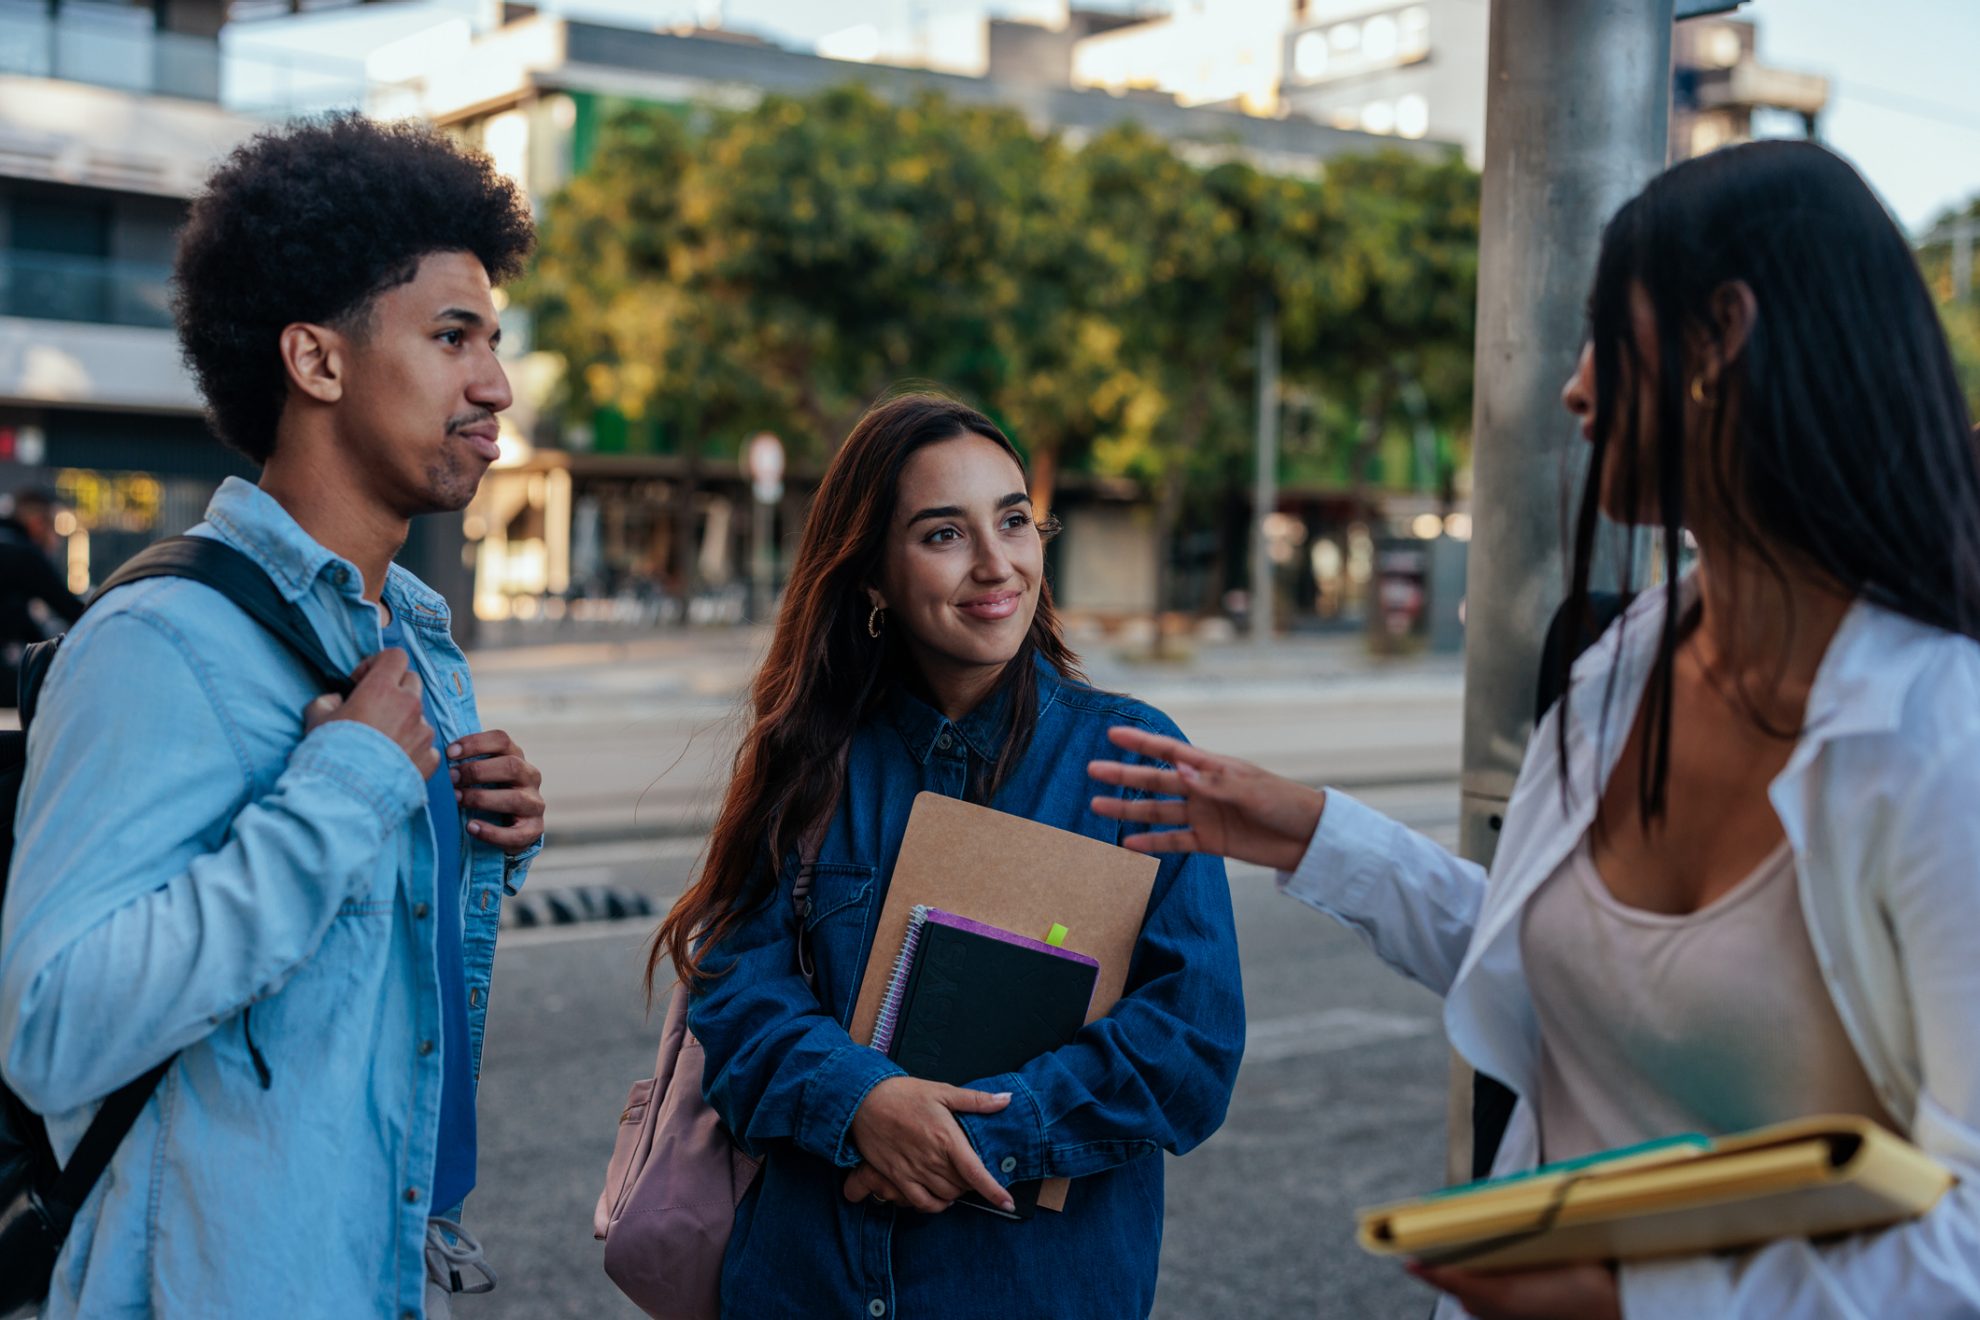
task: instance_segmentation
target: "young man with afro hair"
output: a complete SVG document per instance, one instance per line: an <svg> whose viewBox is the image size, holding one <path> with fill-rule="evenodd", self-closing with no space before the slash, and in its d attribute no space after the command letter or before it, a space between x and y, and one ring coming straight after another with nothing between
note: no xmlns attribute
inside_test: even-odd
<svg viewBox="0 0 1980 1320"><path fill-rule="evenodd" d="M325 651L357 681L350 697L324 696L291 653L218 592L183 578L154 578L113 591L72 630L47 677L32 731L0 952L0 1067L16 1092L47 1120L57 1156L66 1160L104 1097L170 1059L169 1067L73 1223L43 1312L48 1318L445 1316L452 1292L482 1290L493 1278L457 1217L475 1176L474 1096L499 909L542 844L540 776L505 732L480 730L467 669L441 598L393 562L414 516L462 510L498 449L497 415L510 404L492 287L518 271L533 242L527 206L485 159L424 130L338 115L258 136L220 165L195 203L177 255L175 312L184 352L223 438L262 465L258 484L229 479L194 532L244 551L308 617Z"/></svg>

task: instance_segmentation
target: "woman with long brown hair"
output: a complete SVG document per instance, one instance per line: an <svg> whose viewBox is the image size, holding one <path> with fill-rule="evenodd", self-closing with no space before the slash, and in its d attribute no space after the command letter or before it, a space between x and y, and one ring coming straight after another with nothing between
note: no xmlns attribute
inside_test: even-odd
<svg viewBox="0 0 1980 1320"><path fill-rule="evenodd" d="M1044 577L1043 540L1056 528L1035 518L1017 450L986 416L944 397L911 393L879 403L857 425L829 467L808 519L703 871L659 928L648 980L669 963L694 996L687 1021L705 1049L704 1094L738 1141L766 1164L738 1211L723 1273L723 1313L736 1316L1141 1317L1152 1307L1162 1223L1163 1151L1183 1153L1221 1124L1242 1052L1243 1014L1232 914L1220 859L1198 856L1163 861L1120 1003L1068 1045L970 1089L916 1080L846 1030L914 796L929 790L1117 843L1122 828L1089 812L1086 767L1117 723L1178 737L1172 722L1145 704L1088 687L1063 639ZM1008 1206L1010 1184L1051 1177L1075 1179L1066 1209L1015 1222L952 1204L968 1191ZM817 842L803 914L792 900L805 837Z"/></svg>

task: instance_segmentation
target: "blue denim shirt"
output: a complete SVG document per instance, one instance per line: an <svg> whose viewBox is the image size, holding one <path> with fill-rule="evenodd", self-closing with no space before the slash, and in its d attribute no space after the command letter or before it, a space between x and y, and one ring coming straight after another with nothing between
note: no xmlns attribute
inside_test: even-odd
<svg viewBox="0 0 1980 1320"><path fill-rule="evenodd" d="M797 916L789 897L796 859L787 859L780 891L705 959L715 978L690 1007L689 1024L705 1048L704 1094L742 1144L767 1162L738 1212L722 1278L724 1315L926 1320L1145 1317L1153 1303L1163 1222L1163 1151L1182 1154L1211 1136L1224 1117L1243 1049L1243 1003L1230 899L1221 858L1192 855L1163 858L1122 1000L1069 1045L977 1087L1015 1097L1003 1113L960 1120L986 1168L1005 1183L1057 1176L1074 1178L1066 1208L1016 1223L960 1206L938 1215L844 1201L843 1178L860 1160L849 1126L868 1090L902 1070L845 1030L914 797L923 790L964 797L972 764L997 755L1004 706L992 701L955 724L911 696L901 694L856 733L848 753L848 784L820 850L805 926L817 975L815 994L799 972ZM1139 702L1070 683L1038 661L1037 728L1023 758L989 804L1000 810L1115 843L1126 829L1091 812L1088 760L1116 754L1104 731L1123 722L1179 737L1168 718Z"/></svg>
<svg viewBox="0 0 1980 1320"><path fill-rule="evenodd" d="M423 1239L430 1203L441 1073L440 992L435 973L436 850L424 785L410 758L386 735L353 721L332 721L302 736L303 707L319 693L290 653L215 591L183 579L157 579L122 588L89 612L65 640L47 680L33 729L0 941L0 1063L10 1084L48 1120L57 1155L66 1159L104 1096L177 1050L179 1054L77 1219L57 1268L45 1317L417 1317L423 1312ZM349 667L380 645L379 619L356 568L313 541L269 495L230 479L196 530L250 553L311 619L330 657ZM395 565L383 590L449 740L479 728L471 687L442 599ZM527 861L464 838L462 885L471 1049L478 1069L500 900L522 881ZM256 1047L269 1070L265 1089L253 1061Z"/></svg>

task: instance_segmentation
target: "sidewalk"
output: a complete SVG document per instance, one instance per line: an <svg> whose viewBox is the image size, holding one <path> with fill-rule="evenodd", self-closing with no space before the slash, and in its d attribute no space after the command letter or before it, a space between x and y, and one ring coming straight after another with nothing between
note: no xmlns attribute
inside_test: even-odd
<svg viewBox="0 0 1980 1320"><path fill-rule="evenodd" d="M544 773L551 838L565 845L700 834L714 814L740 733L746 690L768 638L768 629L709 629L605 642L577 642L479 650L471 657L485 727L508 729ZM1461 656L1373 657L1357 637L1328 636L1198 645L1189 660L1156 664L1138 661L1100 638L1085 641L1082 658L1095 686L1130 693L1168 712L1194 739L1299 778L1366 785L1454 778L1456 767L1449 731L1463 692Z"/></svg>

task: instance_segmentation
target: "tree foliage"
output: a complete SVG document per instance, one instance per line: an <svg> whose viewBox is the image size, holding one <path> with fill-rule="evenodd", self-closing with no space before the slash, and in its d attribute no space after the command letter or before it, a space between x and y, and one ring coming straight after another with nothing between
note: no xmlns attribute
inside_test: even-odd
<svg viewBox="0 0 1980 1320"><path fill-rule="evenodd" d="M1190 153L1130 125L1074 144L1007 109L958 105L934 96L898 104L850 86L803 99L772 96L740 112L624 104L606 119L591 165L546 207L536 268L519 293L535 314L537 344L565 358L565 409L575 419L605 408L697 437L728 440L766 426L812 457L823 457L872 398L902 380L936 381L988 409L1029 453L1046 487L1061 468L1135 477L1182 493L1244 480L1255 417L1255 339L1261 306L1282 326L1287 396L1326 401L1300 462L1360 483L1382 438L1426 424L1457 434L1468 426L1478 207L1476 176L1459 161L1394 154L1331 161L1318 179L1264 173L1234 152Z"/></svg>
<svg viewBox="0 0 1980 1320"><path fill-rule="evenodd" d="M1926 243L1919 253L1922 273L1940 312L1957 370L1966 394L1971 415L1980 420L1980 283L1961 290L1954 287L1954 267L1951 232L1961 219L1980 227L1980 196L1963 207L1943 215L1930 231L1938 237Z"/></svg>

